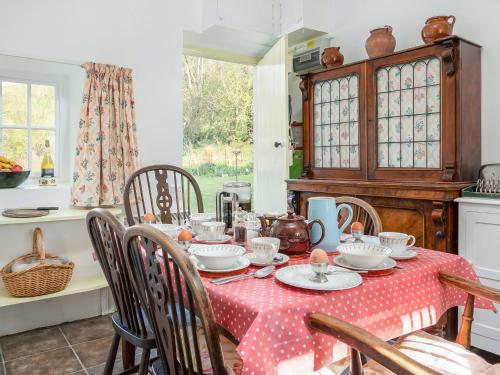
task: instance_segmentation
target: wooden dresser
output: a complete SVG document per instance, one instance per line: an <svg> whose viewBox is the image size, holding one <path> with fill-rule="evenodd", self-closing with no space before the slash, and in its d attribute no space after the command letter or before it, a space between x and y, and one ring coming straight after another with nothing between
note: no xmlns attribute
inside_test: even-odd
<svg viewBox="0 0 500 375"><path fill-rule="evenodd" d="M356 196L372 204L382 218L383 230L405 232L415 235L417 246L456 253L458 236L457 230L458 210L453 200L460 196L461 189L473 183L480 165L481 151L481 47L458 37L449 37L430 44L302 76L304 139L304 178L287 181L290 204L304 216L307 212L307 198L314 196Z"/></svg>

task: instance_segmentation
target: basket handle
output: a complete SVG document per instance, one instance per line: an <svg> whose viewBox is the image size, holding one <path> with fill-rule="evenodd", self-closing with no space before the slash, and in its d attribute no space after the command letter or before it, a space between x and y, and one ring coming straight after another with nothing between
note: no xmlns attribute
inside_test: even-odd
<svg viewBox="0 0 500 375"><path fill-rule="evenodd" d="M41 228L38 227L34 229L33 236L33 245L32 254L35 255L39 255L41 263L44 263L45 261L44 239L43 234Z"/></svg>

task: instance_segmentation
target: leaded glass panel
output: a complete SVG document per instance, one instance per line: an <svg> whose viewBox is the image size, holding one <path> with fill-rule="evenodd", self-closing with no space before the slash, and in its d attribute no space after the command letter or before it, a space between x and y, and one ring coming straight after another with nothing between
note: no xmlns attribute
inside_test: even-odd
<svg viewBox="0 0 500 375"><path fill-rule="evenodd" d="M347 76L329 80L319 81L314 84L314 152L315 168L359 168L360 163L359 148L359 81L357 73Z"/></svg>
<svg viewBox="0 0 500 375"><path fill-rule="evenodd" d="M377 166L384 168L441 168L441 119L440 60L434 57L412 62L380 68L377 72Z"/></svg>

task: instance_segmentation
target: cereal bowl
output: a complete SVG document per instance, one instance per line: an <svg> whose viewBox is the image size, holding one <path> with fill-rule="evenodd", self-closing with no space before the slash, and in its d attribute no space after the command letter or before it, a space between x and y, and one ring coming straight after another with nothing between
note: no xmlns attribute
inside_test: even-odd
<svg viewBox="0 0 500 375"><path fill-rule="evenodd" d="M387 248L388 247L373 244L361 243L350 243L339 246L337 249L346 262L355 267L368 268L375 268L391 255L391 249Z"/></svg>

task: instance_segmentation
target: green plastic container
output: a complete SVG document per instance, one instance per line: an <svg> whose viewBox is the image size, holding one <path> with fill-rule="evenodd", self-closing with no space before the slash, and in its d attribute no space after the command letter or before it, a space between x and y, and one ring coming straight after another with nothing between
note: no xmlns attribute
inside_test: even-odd
<svg viewBox="0 0 500 375"><path fill-rule="evenodd" d="M304 163L303 158L303 150L294 150L293 153L293 162L291 166L289 168L289 177L292 179L297 179L301 177L302 175Z"/></svg>
<svg viewBox="0 0 500 375"><path fill-rule="evenodd" d="M462 197L486 198L493 199L500 199L500 193L493 193L475 192L476 185L473 185L466 188L462 189Z"/></svg>

